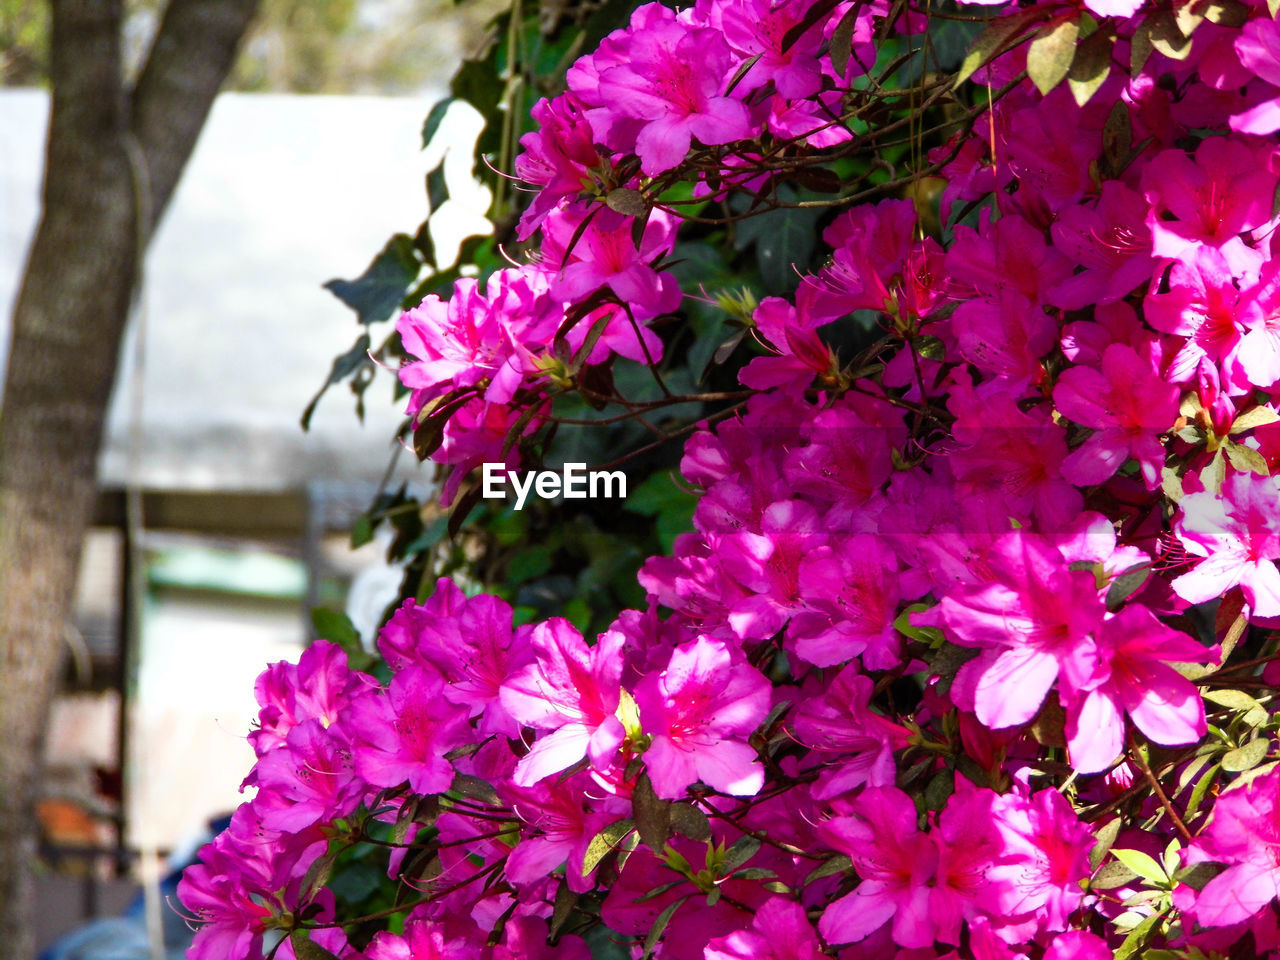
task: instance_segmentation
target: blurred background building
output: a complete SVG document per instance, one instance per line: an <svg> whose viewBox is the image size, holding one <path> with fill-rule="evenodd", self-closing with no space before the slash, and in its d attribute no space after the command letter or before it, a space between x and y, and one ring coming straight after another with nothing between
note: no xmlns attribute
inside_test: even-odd
<svg viewBox="0 0 1280 960"><path fill-rule="evenodd" d="M245 738L256 712L253 681L269 661L296 658L309 638L311 606L346 609L367 638L398 583L376 542L352 552L346 531L388 478L425 482L410 455L395 463L392 438L400 419L389 376L369 389L363 425L346 390L326 394L305 434L298 423L303 409L358 332L354 314L320 285L334 277L357 277L391 234L414 228L428 213L423 179L438 159L421 151L421 125L463 52L476 44L484 8L408 0L283 0L268 2L234 75L238 91L220 96L148 256L143 294L126 344L100 466L101 493L96 524L86 543L65 689L54 707L41 816L47 872L41 886L41 944L92 916L111 913L134 892L135 865L180 850L212 818L241 802L237 787L253 759ZM39 84L44 53L39 3L0 0L0 171L0 372L13 302L37 215L48 100ZM454 212L444 246L485 229L483 196L465 189L467 170L449 165ZM461 164L478 130L478 117L452 113L447 125L463 148L449 154ZM157 4L137 2L128 36L142 52Z"/></svg>

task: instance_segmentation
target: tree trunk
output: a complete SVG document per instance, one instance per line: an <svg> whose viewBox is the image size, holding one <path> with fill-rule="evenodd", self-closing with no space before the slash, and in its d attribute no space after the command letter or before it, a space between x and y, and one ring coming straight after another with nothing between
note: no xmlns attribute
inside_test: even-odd
<svg viewBox="0 0 1280 960"><path fill-rule="evenodd" d="M122 0L53 0L51 44L52 100L41 217L16 303L0 419L0 732L0 930L5 936L2 956L23 960L34 955L32 870L36 843L34 812L44 729L63 660L64 634L70 617L81 544L94 502L96 462L121 340L135 288L138 260L168 202L258 0L172 0L136 89L129 93L121 76Z"/></svg>

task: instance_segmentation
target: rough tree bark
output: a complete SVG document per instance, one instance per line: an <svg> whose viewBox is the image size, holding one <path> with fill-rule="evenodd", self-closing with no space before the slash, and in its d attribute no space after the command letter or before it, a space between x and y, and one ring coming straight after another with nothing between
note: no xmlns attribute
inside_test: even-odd
<svg viewBox="0 0 1280 960"><path fill-rule="evenodd" d="M59 677L82 540L95 499L95 470L108 401L141 256L169 200L259 0L170 0L146 64L132 90L124 82L121 54L122 0L52 0L51 109L41 216L16 303L0 419L0 935L0 956L21 960L34 956L32 867L35 854L34 806L47 710Z"/></svg>

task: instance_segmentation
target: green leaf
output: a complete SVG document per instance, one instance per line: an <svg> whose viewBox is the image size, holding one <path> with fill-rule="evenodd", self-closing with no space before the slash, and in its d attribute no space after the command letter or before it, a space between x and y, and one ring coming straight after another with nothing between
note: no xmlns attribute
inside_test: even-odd
<svg viewBox="0 0 1280 960"><path fill-rule="evenodd" d="M1106 605L1109 610L1116 611L1130 597L1143 587L1152 575L1152 568L1150 562L1145 562L1127 570L1112 581L1108 589L1106 597Z"/></svg>
<svg viewBox="0 0 1280 960"><path fill-rule="evenodd" d="M495 788L484 779L468 774L455 773L450 788L450 792L494 806L500 805L500 799Z"/></svg>
<svg viewBox="0 0 1280 960"><path fill-rule="evenodd" d="M1091 869L1096 871L1115 842L1122 825L1121 818L1117 817L1098 829L1095 835L1095 843L1090 853L1089 860Z"/></svg>
<svg viewBox="0 0 1280 960"><path fill-rule="evenodd" d="M1149 855L1139 850L1129 849L1113 848L1110 852L1113 857L1138 876L1155 884L1161 884L1167 882L1167 876L1158 862Z"/></svg>
<svg viewBox="0 0 1280 960"><path fill-rule="evenodd" d="M1157 914L1146 918L1136 926L1132 930L1114 954L1114 960L1126 960L1130 957L1135 956L1143 947L1156 926L1162 919L1161 915Z"/></svg>
<svg viewBox="0 0 1280 960"><path fill-rule="evenodd" d="M665 550L669 552L676 537L693 529L693 515L698 502L698 497L681 487L670 471L661 471L650 476L638 487L629 493L623 509L645 516L656 517L656 532Z"/></svg>
<svg viewBox="0 0 1280 960"><path fill-rule="evenodd" d="M843 854L839 854L829 858L822 864L805 877L802 885L806 886L811 883L852 869L852 863L851 858Z"/></svg>
<svg viewBox="0 0 1280 960"><path fill-rule="evenodd" d="M319 401L330 386L337 384L365 365L371 363L368 357L371 339L368 333L363 333L357 339L352 347L345 353L335 358L328 377L323 385L306 406L300 420L303 431L309 429L310 422Z"/></svg>
<svg viewBox="0 0 1280 960"><path fill-rule="evenodd" d="M933 811L941 811L949 798L955 792L954 771L947 769L943 769L933 776L926 787L924 793L926 808Z"/></svg>
<svg viewBox="0 0 1280 960"><path fill-rule="evenodd" d="M429 207L431 214L435 214L449 199L449 191L444 172L444 157L426 176L426 190Z"/></svg>
<svg viewBox="0 0 1280 960"><path fill-rule="evenodd" d="M1150 48L1174 60L1183 60L1190 54L1191 40L1180 28L1172 11L1168 9L1161 9L1151 15L1141 24L1134 37L1135 47L1139 37L1144 37Z"/></svg>
<svg viewBox="0 0 1280 960"><path fill-rule="evenodd" d="M854 4L844 15L833 32L829 47L830 60L837 77L844 78L848 63L851 57L853 36L862 11L858 5Z"/></svg>
<svg viewBox="0 0 1280 960"><path fill-rule="evenodd" d="M656 918L645 939L644 943L643 960L649 960L652 954L676 910L693 895L686 895L669 904Z"/></svg>
<svg viewBox="0 0 1280 960"><path fill-rule="evenodd" d="M1020 33L1037 20L1043 17L1043 11L1027 9L993 20L978 36L962 62L955 81L955 86L962 84L977 70L1003 52Z"/></svg>
<svg viewBox="0 0 1280 960"><path fill-rule="evenodd" d="M633 816L641 841L653 851L660 854L671 835L671 820L670 803L657 797L647 774L642 774L637 780L632 795Z"/></svg>
<svg viewBox="0 0 1280 960"><path fill-rule="evenodd" d="M1221 762L1222 769L1229 772L1238 773L1252 769L1262 762L1269 752L1270 740L1265 737L1260 737L1226 753Z"/></svg>
<svg viewBox="0 0 1280 960"><path fill-rule="evenodd" d="M548 926L549 942L553 944L557 941L561 930L572 914L580 896L571 890L567 881L562 880L557 888L552 915Z"/></svg>
<svg viewBox="0 0 1280 960"><path fill-rule="evenodd" d="M1228 690L1207 690L1202 694L1206 700L1244 714L1245 723L1251 726L1259 726L1267 721L1269 714L1265 707L1244 691L1232 689Z"/></svg>
<svg viewBox="0 0 1280 960"><path fill-rule="evenodd" d="M360 323L366 325L388 319L400 305L407 291L417 278L421 266L412 237L402 233L393 236L360 277L354 280L333 279L322 285L356 312Z"/></svg>
<svg viewBox="0 0 1280 960"><path fill-rule="evenodd" d="M513 584L521 584L546 574L552 567L552 548L546 544L537 544L519 551L510 557L506 566L506 581Z"/></svg>
<svg viewBox="0 0 1280 960"><path fill-rule="evenodd" d="M308 931L304 929L295 929L289 933L289 942L297 960L340 960L337 956L312 940Z"/></svg>
<svg viewBox="0 0 1280 960"><path fill-rule="evenodd" d="M368 515L362 515L357 518L352 527L350 539L352 549L357 549L371 541L373 537L374 527L372 522Z"/></svg>
<svg viewBox="0 0 1280 960"><path fill-rule="evenodd" d="M1280 421L1280 414L1268 406L1259 405L1251 408L1242 413L1235 418L1229 431L1232 436Z"/></svg>
<svg viewBox="0 0 1280 960"><path fill-rule="evenodd" d="M320 607L316 607L311 609L311 620L316 637L334 642L345 649L360 646L360 634L348 616L342 612Z"/></svg>
<svg viewBox="0 0 1280 960"><path fill-rule="evenodd" d="M1067 77L1075 55L1080 26L1078 17L1048 23L1039 30L1029 46L1027 57L1027 71L1029 77L1041 93L1046 95Z"/></svg>
<svg viewBox="0 0 1280 960"><path fill-rule="evenodd" d="M735 247L740 251L751 245L755 245L757 265L767 293L778 295L790 293L799 283L799 272L807 269L814 252L818 236L816 225L823 212L820 208L785 208L770 210L748 217L737 224Z"/></svg>
<svg viewBox="0 0 1280 960"><path fill-rule="evenodd" d="M446 97L433 105L424 122L422 133L422 146L424 150L429 148L449 109L455 101L453 97Z"/></svg>
<svg viewBox="0 0 1280 960"><path fill-rule="evenodd" d="M1206 862L1200 862L1180 869L1174 874L1174 878L1177 882L1186 884L1196 890L1201 890L1212 879L1223 871L1223 865Z"/></svg>
<svg viewBox="0 0 1280 960"><path fill-rule="evenodd" d="M745 835L732 844L725 852L720 868L720 876L726 876L748 861L762 847L762 842L753 836Z"/></svg>
<svg viewBox="0 0 1280 960"><path fill-rule="evenodd" d="M582 869L582 877L587 877L609 853L613 851L624 838L636 828L635 820L628 818L609 824L592 838L585 853Z"/></svg>
<svg viewBox="0 0 1280 960"><path fill-rule="evenodd" d="M746 868L735 871L732 875L734 879L743 880L748 880L771 879L777 876L774 871L766 868Z"/></svg>
<svg viewBox="0 0 1280 960"><path fill-rule="evenodd" d="M1216 495L1220 493L1226 474L1226 463L1223 449L1219 448L1208 465L1201 470L1200 478L1205 490Z"/></svg>
<svg viewBox="0 0 1280 960"><path fill-rule="evenodd" d="M649 214L650 202L641 191L632 188L618 187L609 191L605 198L606 205L612 210L625 216L637 218L644 218Z"/></svg>
<svg viewBox="0 0 1280 960"><path fill-rule="evenodd" d="M1118 861L1112 861L1104 865L1094 873L1090 881L1090 888L1097 890L1106 890L1123 886L1137 878L1137 874Z"/></svg>
<svg viewBox="0 0 1280 960"><path fill-rule="evenodd" d="M1067 76L1071 91L1078 105L1083 107L1104 83L1110 71L1115 36L1108 31L1099 30L1088 36L1077 47Z"/></svg>
<svg viewBox="0 0 1280 960"><path fill-rule="evenodd" d="M1183 819L1189 821L1196 815L1203 800L1215 780L1220 769L1220 764L1214 763L1197 782L1189 798Z"/></svg>
<svg viewBox="0 0 1280 960"><path fill-rule="evenodd" d="M1242 473L1250 472L1263 476L1268 476L1270 471L1266 459L1257 451L1244 445L1229 440L1225 442L1223 448L1229 461L1235 470Z"/></svg>
<svg viewBox="0 0 1280 960"><path fill-rule="evenodd" d="M685 803L675 803L670 806L671 818L671 823L676 832L694 841L703 842L710 840L712 836L709 821L705 813L694 805Z"/></svg>

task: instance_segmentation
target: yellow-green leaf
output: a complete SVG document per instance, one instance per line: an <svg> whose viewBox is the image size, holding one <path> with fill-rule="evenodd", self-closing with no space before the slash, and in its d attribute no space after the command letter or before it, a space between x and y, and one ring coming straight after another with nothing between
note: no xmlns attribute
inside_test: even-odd
<svg viewBox="0 0 1280 960"><path fill-rule="evenodd" d="M1260 405L1251 408L1236 416L1229 431L1232 436L1280 421L1280 414L1268 406Z"/></svg>
<svg viewBox="0 0 1280 960"><path fill-rule="evenodd" d="M582 875L585 879L608 854L615 849L623 838L635 829L635 823L632 819L628 818L616 822L607 826L592 838L585 853L582 870Z"/></svg>
<svg viewBox="0 0 1280 960"><path fill-rule="evenodd" d="M1108 31L1096 31L1082 41L1076 49L1068 74L1068 82L1072 93L1079 107L1087 103L1106 80L1110 70L1115 36Z"/></svg>
<svg viewBox="0 0 1280 960"><path fill-rule="evenodd" d="M1124 865L1138 876L1154 883L1164 883L1168 879L1163 869L1156 860L1149 855L1139 850L1129 849L1113 848L1110 852L1113 857Z"/></svg>
<svg viewBox="0 0 1280 960"><path fill-rule="evenodd" d="M1268 738L1262 737L1251 741L1227 753L1222 760L1222 767L1225 771L1238 773L1249 770L1261 763L1269 751L1270 742Z"/></svg>
<svg viewBox="0 0 1280 960"><path fill-rule="evenodd" d="M1268 476L1270 471L1265 458L1256 450L1233 441L1227 440L1224 445L1225 452L1233 467L1239 472L1251 472L1263 476Z"/></svg>
<svg viewBox="0 0 1280 960"><path fill-rule="evenodd" d="M1027 56L1027 71L1029 77L1041 93L1046 95L1067 77L1075 56L1080 27L1077 17L1048 23L1037 32L1030 45Z"/></svg>
<svg viewBox="0 0 1280 960"><path fill-rule="evenodd" d="M964 82L978 69L983 66L1004 50L1015 37L1042 14L1027 10L1012 15L995 19L979 34L962 63L955 80L956 87Z"/></svg>

